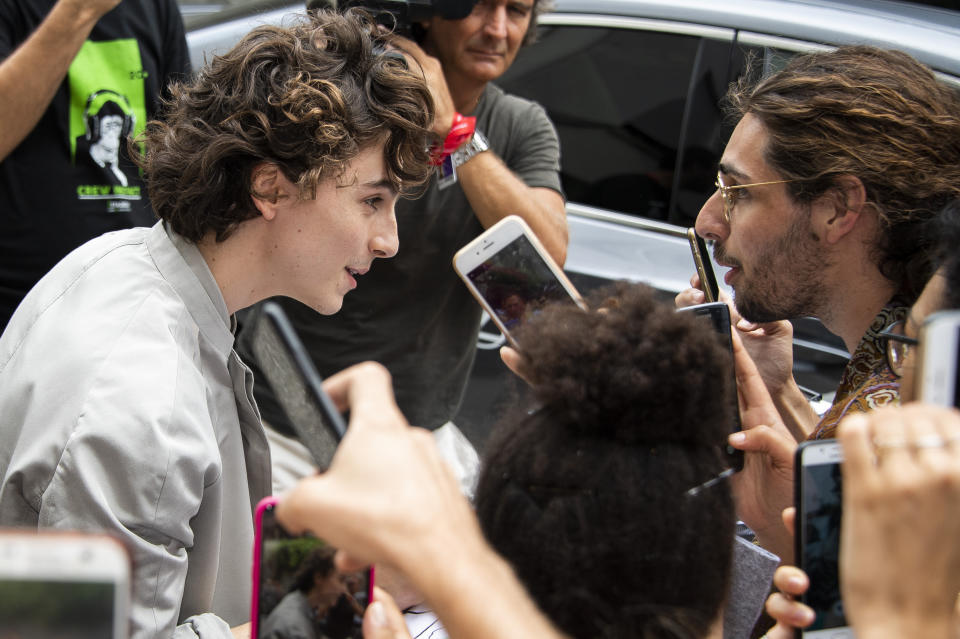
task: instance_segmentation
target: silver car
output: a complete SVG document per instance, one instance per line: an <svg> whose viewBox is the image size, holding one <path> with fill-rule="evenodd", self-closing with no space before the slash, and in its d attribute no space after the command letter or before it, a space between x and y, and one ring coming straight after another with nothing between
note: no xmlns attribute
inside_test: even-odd
<svg viewBox="0 0 960 639"><path fill-rule="evenodd" d="M909 2L878 0L555 0L555 10L540 17L539 42L524 50L499 83L506 91L535 100L547 109L559 132L571 240L565 270L581 291L618 279L649 282L668 299L687 286L694 269L685 232L712 191L717 162L731 128L719 107L720 99L750 58L767 69L776 69L795 53L855 42L905 50L933 68L947 82L960 86L960 11ZM207 55L227 48L255 24L282 21L287 13L303 11L304 3L226 0L217 3L182 0L193 62L198 66ZM811 318L795 319L794 372L801 386L828 401L849 356L841 340ZM458 423L476 444L483 443L492 407L513 384L496 351L503 339L491 323L480 337L474 374Z"/></svg>

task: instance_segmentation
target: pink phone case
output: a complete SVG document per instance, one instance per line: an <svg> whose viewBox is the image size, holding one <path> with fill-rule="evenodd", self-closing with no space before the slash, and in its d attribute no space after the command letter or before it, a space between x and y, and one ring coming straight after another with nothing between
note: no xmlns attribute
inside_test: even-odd
<svg viewBox="0 0 960 639"><path fill-rule="evenodd" d="M255 511L255 534L253 556L251 606L251 639L257 639L259 631L258 627L259 623L260 570L263 541L262 527L263 515L267 509L277 504L279 500L273 496L269 496L262 499L257 505ZM374 573L374 567L370 565L368 584L368 601L373 603Z"/></svg>

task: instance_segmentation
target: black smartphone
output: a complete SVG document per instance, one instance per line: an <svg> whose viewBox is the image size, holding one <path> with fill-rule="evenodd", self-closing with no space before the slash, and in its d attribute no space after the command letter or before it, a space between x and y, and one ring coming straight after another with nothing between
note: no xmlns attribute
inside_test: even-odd
<svg viewBox="0 0 960 639"><path fill-rule="evenodd" d="M795 454L795 555L797 564L809 577L810 587L800 600L813 609L815 616L813 624L807 628L797 630L796 637L810 639L828 637L832 639L852 639L854 635L845 618L840 590L839 571L839 556L842 514L842 448L837 440L815 440L801 443Z"/></svg>
<svg viewBox="0 0 960 639"><path fill-rule="evenodd" d="M276 498L268 496L258 504L255 514L255 537L253 571L253 591L251 609L251 639L292 639L304 637L322 637L330 639L362 639L362 620L365 609L372 600L374 579L372 567L348 573L339 572L334 563L335 548L313 535L292 536L278 523L275 516Z"/></svg>
<svg viewBox="0 0 960 639"><path fill-rule="evenodd" d="M701 316L708 321L725 348L731 353L731 368L729 374L730 384L730 395L728 399L732 406L734 419L731 425L731 433L740 431L742 427L739 410L739 402L736 381L736 372L732 360L733 348L731 332L731 318L729 308L725 302L712 302L678 309L678 312L690 312ZM744 452L725 444L725 451L732 469L736 471L742 470L744 463Z"/></svg>
<svg viewBox="0 0 960 639"><path fill-rule="evenodd" d="M687 235L695 265L707 303L719 301L719 288L705 240L697 234L694 228L687 228Z"/></svg>
<svg viewBox="0 0 960 639"><path fill-rule="evenodd" d="M346 431L345 420L324 390L321 377L284 311L277 303L269 301L264 303L252 320L252 349L258 365L301 441L311 454L319 470L323 471L328 468L339 443Z"/></svg>

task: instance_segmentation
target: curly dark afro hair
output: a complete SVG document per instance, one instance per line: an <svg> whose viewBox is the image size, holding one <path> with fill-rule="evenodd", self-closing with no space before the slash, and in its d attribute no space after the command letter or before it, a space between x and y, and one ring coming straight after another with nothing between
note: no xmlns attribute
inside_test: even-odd
<svg viewBox="0 0 960 639"><path fill-rule="evenodd" d="M727 468L721 449L733 418L729 395L731 358L714 331L699 318L664 305L646 286L622 284L591 297L589 312L567 304L549 307L525 325L519 337L524 348L536 408L519 407L499 424L489 441L475 501L481 524L492 545L510 562L537 603L561 630L573 637L703 637L717 617L726 595L735 517L729 486L723 482L693 494L687 492Z"/></svg>

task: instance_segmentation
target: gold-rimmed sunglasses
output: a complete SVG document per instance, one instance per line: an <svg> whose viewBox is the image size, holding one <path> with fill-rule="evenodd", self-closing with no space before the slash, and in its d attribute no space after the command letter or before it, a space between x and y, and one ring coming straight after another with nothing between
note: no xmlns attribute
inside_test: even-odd
<svg viewBox="0 0 960 639"><path fill-rule="evenodd" d="M729 185L724 184L721 172L718 171L715 184L721 195L723 202L723 218L725 223L729 224L732 211L736 203L737 197L737 190L758 186L781 184L794 182L798 180L793 179L769 181L747 184Z"/></svg>

